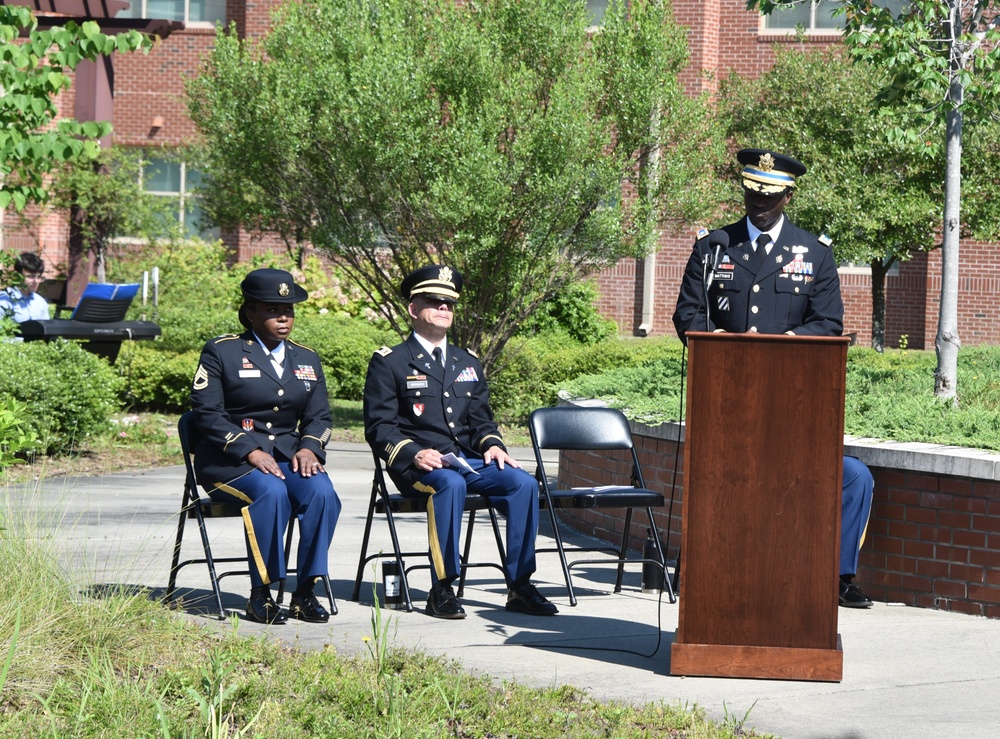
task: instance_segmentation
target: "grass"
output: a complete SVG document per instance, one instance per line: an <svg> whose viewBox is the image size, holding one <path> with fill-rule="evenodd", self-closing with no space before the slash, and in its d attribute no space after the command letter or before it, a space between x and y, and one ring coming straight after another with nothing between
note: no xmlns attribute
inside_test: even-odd
<svg viewBox="0 0 1000 739"><path fill-rule="evenodd" d="M182 619L141 591L117 589L88 596L66 577L56 560L55 536L42 536L25 513L12 513L9 506L0 506L0 661L0 737L219 737L479 737L652 737L723 738L755 735L736 721L710 722L701 710L663 702L641 705L595 701L584 690L567 685L536 689L463 672L454 663L393 647L393 613L374 608L368 653L345 658L332 650L304 653L258 637L240 636L236 627L220 632Z"/></svg>

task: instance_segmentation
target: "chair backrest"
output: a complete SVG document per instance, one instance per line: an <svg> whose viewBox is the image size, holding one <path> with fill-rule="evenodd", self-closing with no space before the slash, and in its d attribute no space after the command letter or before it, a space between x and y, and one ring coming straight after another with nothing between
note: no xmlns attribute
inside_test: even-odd
<svg viewBox="0 0 1000 739"><path fill-rule="evenodd" d="M576 407L562 406L534 410L529 417L529 431L534 445L539 449L576 450L633 449L633 442L630 427L625 416L616 409L596 407Z"/></svg>
<svg viewBox="0 0 1000 739"><path fill-rule="evenodd" d="M189 480L194 484L195 478L193 466L193 452L199 440L199 433L194 420L194 411L187 411L180 416L178 423L178 435L186 469Z"/></svg>
<svg viewBox="0 0 1000 739"><path fill-rule="evenodd" d="M180 416L178 423L178 434L186 471L184 500L181 506L188 509L191 516L195 516L195 506L187 507L191 504L196 504L204 518L220 518L241 516L246 503L238 502L219 502L203 496L198 486L192 457L200 439L200 433L195 422L193 411L188 411Z"/></svg>

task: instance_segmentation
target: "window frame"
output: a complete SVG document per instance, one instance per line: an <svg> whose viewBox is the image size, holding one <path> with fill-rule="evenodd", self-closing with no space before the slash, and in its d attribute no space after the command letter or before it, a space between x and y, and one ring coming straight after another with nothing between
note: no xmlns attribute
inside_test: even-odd
<svg viewBox="0 0 1000 739"><path fill-rule="evenodd" d="M184 238L199 238L206 241L212 241L221 238L221 230L219 226L214 226L209 229L199 229L196 224L189 225L187 221L188 213L188 202L193 201L197 202L198 196L194 189L188 187L188 163L182 159L174 159L151 156L147 151L142 157L140 172L140 186L144 192L155 197L169 198L177 203L176 213ZM147 170L154 166L158 166L162 164L179 166L180 171L179 190L161 190L153 189L147 186Z"/></svg>
<svg viewBox="0 0 1000 739"><path fill-rule="evenodd" d="M217 23L225 24L228 21L226 13L225 3L222 3L223 9L223 15L220 19L208 21L194 21L190 20L192 0L183 0L184 6L184 16L181 21L186 27L193 28L215 28ZM139 15L135 16L130 16L119 15L118 17L124 18L129 17L147 18L149 0L132 0L132 5L139 7Z"/></svg>
<svg viewBox="0 0 1000 739"><path fill-rule="evenodd" d="M822 1L840 4L840 0L808 0L810 8L810 20L808 28L802 26L802 33L808 37L815 36L840 36L844 33L842 27L820 28L815 27L818 4ZM759 26L758 31L759 35L768 36L786 37L798 34L800 26L788 27L769 27L767 22L775 16L759 14L758 18ZM904 4L908 0L903 0Z"/></svg>

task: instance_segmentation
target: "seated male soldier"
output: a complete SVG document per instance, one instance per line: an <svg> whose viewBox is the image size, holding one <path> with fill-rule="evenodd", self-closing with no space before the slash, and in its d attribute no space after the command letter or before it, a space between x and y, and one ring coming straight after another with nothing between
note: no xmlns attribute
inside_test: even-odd
<svg viewBox="0 0 1000 739"><path fill-rule="evenodd" d="M507 452L490 408L488 389L479 360L469 351L448 344L446 339L463 284L461 273L447 266L429 265L410 273L401 283L401 294L407 299L414 332L404 343L378 350L369 362L364 395L364 415L367 441L387 465L388 474L403 496L429 496L428 531L432 581L426 612L435 618L462 619L466 614L451 585L460 575L460 532L467 491L484 496L506 518L506 573L509 590L505 609L535 615L555 615L558 609L539 592L529 579L535 570L535 541L538 517L538 484ZM449 453L465 458L470 468L448 466L443 457Z"/></svg>

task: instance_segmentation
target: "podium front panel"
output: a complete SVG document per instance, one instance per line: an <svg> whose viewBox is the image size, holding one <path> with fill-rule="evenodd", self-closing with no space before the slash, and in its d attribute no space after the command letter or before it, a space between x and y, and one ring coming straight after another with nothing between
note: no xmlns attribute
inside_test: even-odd
<svg viewBox="0 0 1000 739"><path fill-rule="evenodd" d="M741 649L739 654L768 654L743 647L773 648L778 655L801 650L838 650L838 573L847 338L691 333L685 452L680 614L674 652L684 656L684 645L698 645L699 654L715 645Z"/></svg>

